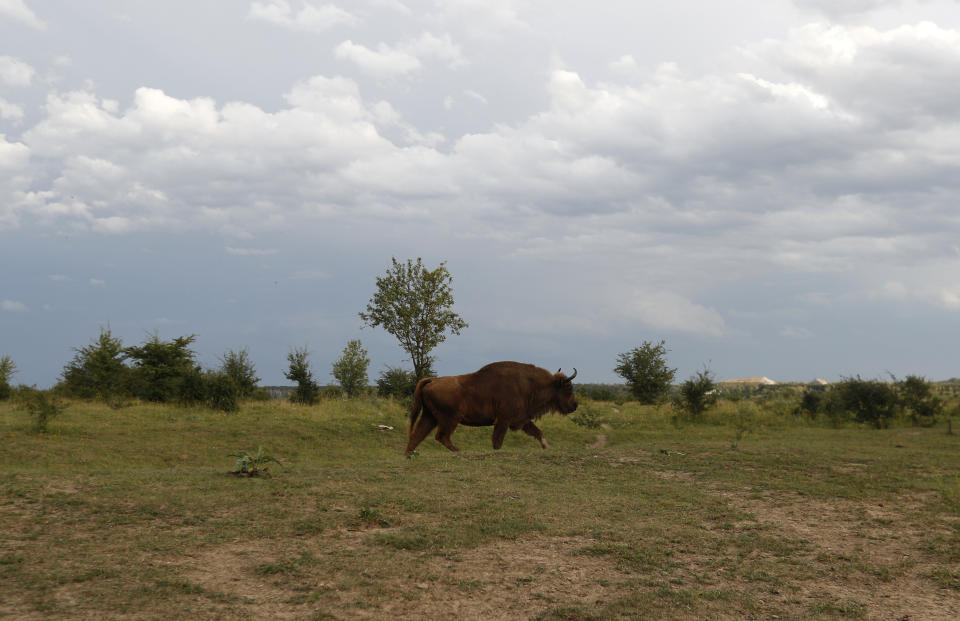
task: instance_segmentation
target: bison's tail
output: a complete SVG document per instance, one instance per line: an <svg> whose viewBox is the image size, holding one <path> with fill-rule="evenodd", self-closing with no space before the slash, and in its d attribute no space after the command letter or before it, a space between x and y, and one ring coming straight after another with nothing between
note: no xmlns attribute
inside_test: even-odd
<svg viewBox="0 0 960 621"><path fill-rule="evenodd" d="M423 408L422 393L422 389L430 382L431 378L424 378L419 380L415 389L413 403L409 413L410 423L408 431L408 436L412 433L417 419Z"/></svg>

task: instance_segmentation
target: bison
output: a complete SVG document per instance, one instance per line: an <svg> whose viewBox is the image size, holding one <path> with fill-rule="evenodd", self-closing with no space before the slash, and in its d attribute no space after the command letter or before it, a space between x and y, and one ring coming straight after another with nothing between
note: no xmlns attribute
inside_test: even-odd
<svg viewBox="0 0 960 621"><path fill-rule="evenodd" d="M572 381L576 376L576 368L570 378L559 371L555 375L545 369L529 364L507 361L488 364L474 373L454 376L421 379L416 386L410 416L409 441L405 452L408 457L434 428L438 427L435 439L452 451L460 450L451 442L451 436L458 424L473 426L494 426L492 441L494 449L500 449L508 429L521 430L537 439L544 450L548 446L541 431L533 421L548 412L555 411L565 414L575 411L578 405L573 392Z"/></svg>

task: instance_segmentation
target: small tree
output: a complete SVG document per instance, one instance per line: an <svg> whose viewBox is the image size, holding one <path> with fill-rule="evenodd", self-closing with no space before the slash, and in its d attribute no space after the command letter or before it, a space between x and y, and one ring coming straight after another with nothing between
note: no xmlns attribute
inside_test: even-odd
<svg viewBox="0 0 960 621"><path fill-rule="evenodd" d="M418 381L415 372L398 367L388 367L382 372L376 382L378 396L405 399L412 397Z"/></svg>
<svg viewBox="0 0 960 621"><path fill-rule="evenodd" d="M199 372L199 368L194 359L194 353L189 347L196 339L195 335L178 337L170 341L161 341L156 333L140 346L125 348L124 352L134 363L132 378L132 395L148 401L163 402L182 400L186 396L188 401L194 397L191 390L184 392L185 384L190 384Z"/></svg>
<svg viewBox="0 0 960 621"><path fill-rule="evenodd" d="M836 385L832 394L840 408L854 417L857 422L868 422L878 429L887 427L891 419L895 416L898 404L897 394L891 385L877 380L863 380L859 376L845 378Z"/></svg>
<svg viewBox="0 0 960 621"><path fill-rule="evenodd" d="M250 398L256 390L260 378L256 376L255 365L250 359L247 349L245 348L238 351L228 350L221 359L221 365L219 372L231 379L235 385L240 399Z"/></svg>
<svg viewBox="0 0 960 621"><path fill-rule="evenodd" d="M681 384L679 392L674 399L674 405L692 420L699 420L706 411L715 404L717 399L716 384L710 370L706 367Z"/></svg>
<svg viewBox="0 0 960 621"><path fill-rule="evenodd" d="M43 433L47 431L49 421L58 416L68 408L67 404L53 396L49 391L39 390L34 387L21 386L18 391L19 408L28 413L33 418L32 430L37 433Z"/></svg>
<svg viewBox="0 0 960 621"><path fill-rule="evenodd" d="M318 399L320 390L318 384L314 381L308 360L309 353L306 345L302 349L296 348L289 352L287 357L289 364L289 368L284 374L287 379L297 383L297 387L290 398L293 402L312 406Z"/></svg>
<svg viewBox="0 0 960 621"><path fill-rule="evenodd" d="M418 379L428 376L433 360L430 352L439 344L445 340L447 331L457 335L469 325L456 313L451 310L454 303L451 286L452 278L443 261L435 270L427 270L418 256L416 263L408 259L405 265L392 258L392 268L376 280L377 291L367 305L366 312L359 312L360 318L370 327L382 326L386 331L398 339L401 346L409 355Z"/></svg>
<svg viewBox="0 0 960 621"><path fill-rule="evenodd" d="M667 366L665 359L666 352L665 341L661 340L657 346L646 340L640 347L635 348L628 352L619 354L617 358L618 363L614 371L626 380L633 395L643 404L654 404L664 399L668 394L677 369L672 369Z"/></svg>
<svg viewBox="0 0 960 621"><path fill-rule="evenodd" d="M896 384L901 407L908 415L913 425L918 426L931 426L935 424L938 417L943 414L944 406L943 401L933 394L932 384L919 376L910 375Z"/></svg>
<svg viewBox="0 0 960 621"><path fill-rule="evenodd" d="M3 355L0 359L0 401L5 400L10 398L13 389L10 383L11 378L17 371L16 365L9 355Z"/></svg>
<svg viewBox="0 0 960 621"><path fill-rule="evenodd" d="M101 327L99 337L89 345L79 348L74 348L75 356L63 369L61 376L61 385L67 394L81 398L90 399L94 398L109 399L119 396L129 390L130 368L124 363L129 355L123 346L121 339L113 337L110 329Z"/></svg>
<svg viewBox="0 0 960 621"><path fill-rule="evenodd" d="M339 382L344 393L351 398L361 395L368 383L367 370L371 361L367 355L367 351L363 348L360 340L351 340L344 349L340 358L333 365L332 375Z"/></svg>

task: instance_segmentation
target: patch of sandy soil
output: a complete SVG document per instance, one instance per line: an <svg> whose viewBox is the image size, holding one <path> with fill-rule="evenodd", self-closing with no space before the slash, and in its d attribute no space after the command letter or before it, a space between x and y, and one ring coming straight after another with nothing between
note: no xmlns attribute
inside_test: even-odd
<svg viewBox="0 0 960 621"><path fill-rule="evenodd" d="M795 583L781 596L786 600L799 600L801 609L810 609L818 602L858 602L864 606L863 618L904 620L960 620L960 592L942 587L927 576L934 570L945 566L937 563L922 551L936 530L948 531L946 519L938 525L911 520L909 516L925 505L923 496L905 496L881 504L844 500L823 501L786 493L768 494L759 498L743 493L720 492L732 505L752 515L771 534L807 544L809 568L817 572L817 579ZM960 565L954 564L947 569L957 572Z"/></svg>
<svg viewBox="0 0 960 621"><path fill-rule="evenodd" d="M615 587L601 585L600 577L618 574L608 559L578 553L593 542L584 538L542 538L528 541L499 542L471 550L459 551L451 558L427 555L420 558L411 574L386 578L379 589L389 595L367 607L356 605L370 587L346 586L334 576L316 581L313 586L326 592L322 603L290 603L293 592L269 577L256 576L253 567L278 554L264 542L240 542L214 547L199 554L184 570L184 578L208 591L234 599L233 610L242 610L244 617L260 619L307 619L316 608L339 619L427 619L440 620L481 619L493 621L527 619L555 606L591 606L610 597ZM361 532L342 532L318 538L314 543L330 553L330 547L339 547L346 553L361 550L370 536L391 529L369 529Z"/></svg>

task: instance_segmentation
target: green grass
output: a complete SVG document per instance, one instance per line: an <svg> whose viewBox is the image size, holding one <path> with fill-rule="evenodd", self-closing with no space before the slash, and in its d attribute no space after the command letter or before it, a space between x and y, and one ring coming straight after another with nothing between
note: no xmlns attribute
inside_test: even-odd
<svg viewBox="0 0 960 621"><path fill-rule="evenodd" d="M457 602L462 616L555 619L688 618L871 618L890 614L889 600L864 598L870 591L893 594L905 584L921 586L913 602L948 602L960 606L960 491L960 437L946 435L943 428L831 429L757 412L744 435L729 424L732 405L722 407L703 424L672 426L668 410L594 402L584 404L603 429L577 425L568 418L550 415L541 424L552 448L544 451L525 434L510 433L501 452L491 450L491 428L458 428L454 439L463 451L453 454L429 438L413 459L404 459L406 413L392 401L328 401L313 408L280 403L247 404L235 415L149 404L118 409L76 401L41 434L32 433L26 415L0 402L0 520L0 617L111 618L160 614L166 618L347 618L389 616L400 618L458 618L436 605L445 599ZM236 478L233 453L260 448L283 463L262 477ZM923 609L903 612L923 619Z"/></svg>

